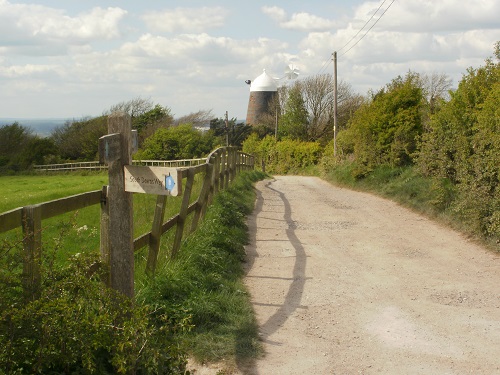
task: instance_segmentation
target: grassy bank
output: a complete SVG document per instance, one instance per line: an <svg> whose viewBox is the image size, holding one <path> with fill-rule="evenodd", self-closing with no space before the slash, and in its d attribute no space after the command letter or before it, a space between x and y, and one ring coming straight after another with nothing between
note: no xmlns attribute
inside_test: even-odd
<svg viewBox="0 0 500 375"><path fill-rule="evenodd" d="M184 345L192 356L200 362L224 362L231 367L250 361L260 354L257 328L249 298L242 282L243 272L242 263L245 257L244 246L247 242L248 236L245 218L253 210L255 197L252 184L265 175L258 172L240 174L229 188L218 195L197 231L184 242L177 258L164 261L154 280L143 279L137 298L143 304L153 305L159 308L168 310L170 315L191 325L191 329L183 332L182 337Z"/></svg>

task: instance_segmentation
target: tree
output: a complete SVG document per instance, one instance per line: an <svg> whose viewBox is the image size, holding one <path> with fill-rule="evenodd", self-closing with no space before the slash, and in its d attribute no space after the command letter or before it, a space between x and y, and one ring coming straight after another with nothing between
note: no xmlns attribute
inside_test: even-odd
<svg viewBox="0 0 500 375"><path fill-rule="evenodd" d="M104 112L105 117L114 112L123 112L131 116L132 129L138 130L139 143L141 144L146 138L150 136L158 129L162 127L167 127L173 125L174 121L170 108L156 104L150 99L145 99L140 97L127 101L121 102L112 106L109 110Z"/></svg>
<svg viewBox="0 0 500 375"><path fill-rule="evenodd" d="M226 133L227 135L227 139L230 146L234 146L241 147L244 140L250 135L253 130L253 126L240 123L236 124L237 119L233 118L228 121L227 128L226 125L225 119L221 118L216 119L212 119L210 122L210 130L217 139L217 142L222 145L226 145Z"/></svg>
<svg viewBox="0 0 500 375"><path fill-rule="evenodd" d="M167 128L161 128L145 141L139 152L134 157L140 159L171 160L188 159L201 157L206 155L212 150L213 144L213 139L210 134L205 135L200 131L195 129L190 124L186 124Z"/></svg>
<svg viewBox="0 0 500 375"><path fill-rule="evenodd" d="M94 161L98 156L98 139L107 133L107 115L94 118L84 118L80 120L67 121L64 125L58 127L53 130L50 137L58 149L62 158L75 161Z"/></svg>
<svg viewBox="0 0 500 375"><path fill-rule="evenodd" d="M301 91L300 83L297 82L290 88L288 97L285 105L284 112L279 120L278 133L280 137L288 137L292 139L307 141L309 136L308 132L309 122L308 115L304 100Z"/></svg>
<svg viewBox="0 0 500 375"><path fill-rule="evenodd" d="M413 163L413 156L418 146L418 140L422 132L422 110L424 103L422 90L420 86L418 74L410 72L403 78L399 76L384 88L372 96L371 101L363 104L355 114L347 129L339 133L339 144L343 153L353 153L357 161L369 168L383 164L389 164L395 166L409 165Z"/></svg>
<svg viewBox="0 0 500 375"><path fill-rule="evenodd" d="M307 121L303 121L303 125L307 134L304 139L315 141L319 141L325 144L333 137L334 113L334 82L332 74L320 74L322 75L311 76L296 82L292 87L284 86L279 88L279 108L283 109L278 113L279 118L287 112L287 105L291 93L298 90L302 96L303 105L307 114ZM339 81L337 89L337 130L345 128L349 120L365 99L361 96L353 93L351 86L343 81Z"/></svg>
<svg viewBox="0 0 500 375"><path fill-rule="evenodd" d="M23 153L29 145L30 141L34 138L33 131L29 128L21 125L17 122L12 123L14 124L8 125L0 126L0 167L5 167L7 166L11 169L18 170L22 168L22 155Z"/></svg>
<svg viewBox="0 0 500 375"><path fill-rule="evenodd" d="M433 73L429 75L421 75L421 84L424 95L426 98L429 105L430 113L433 114L436 112L439 102L442 101L449 100L450 97L449 92L452 86L452 82L451 78L444 74Z"/></svg>
<svg viewBox="0 0 500 375"><path fill-rule="evenodd" d="M163 107L158 104L156 104L153 108L141 114L136 117L132 118L132 128L138 130L139 144L141 144L147 138L160 128L165 127L171 126L173 123L173 117L170 108L166 107Z"/></svg>
<svg viewBox="0 0 500 375"><path fill-rule="evenodd" d="M193 126L198 127L210 123L210 121L213 117L212 110L198 110L200 111L190 113L190 114L183 116L179 118L175 119L174 123L175 125L186 124L190 124Z"/></svg>
<svg viewBox="0 0 500 375"><path fill-rule="evenodd" d="M124 101L111 106L109 110L104 112L103 115L107 115L106 116L115 112L123 112L131 116L131 118L136 118L149 111L154 108L154 104L152 100L138 97L128 101Z"/></svg>
<svg viewBox="0 0 500 375"><path fill-rule="evenodd" d="M20 156L22 168L27 168L34 164L36 165L47 164L47 158L58 158L58 150L55 144L52 139L48 138L43 138L36 136L28 140L27 144L25 148Z"/></svg>

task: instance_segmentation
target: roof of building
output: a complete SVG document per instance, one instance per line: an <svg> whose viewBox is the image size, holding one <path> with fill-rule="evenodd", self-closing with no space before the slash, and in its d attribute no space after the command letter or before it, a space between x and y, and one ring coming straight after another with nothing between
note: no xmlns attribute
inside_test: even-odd
<svg viewBox="0 0 500 375"><path fill-rule="evenodd" d="M251 82L250 91L277 91L278 87L276 79L267 74L265 68L263 72L263 73Z"/></svg>

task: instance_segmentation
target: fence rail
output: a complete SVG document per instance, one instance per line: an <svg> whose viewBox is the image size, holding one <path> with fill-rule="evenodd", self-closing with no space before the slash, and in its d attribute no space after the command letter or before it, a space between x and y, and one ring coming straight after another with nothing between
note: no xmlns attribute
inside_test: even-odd
<svg viewBox="0 0 500 375"><path fill-rule="evenodd" d="M186 180L180 209L177 214L165 221L163 217L166 203L166 196L158 196L154 218L151 231L133 239L133 251L149 246L147 265L147 272L154 274L162 235L170 230L176 229L172 252L174 257L180 248L187 216L194 215L191 222L190 233L195 230L206 209L218 191L225 189L240 171L254 169L254 160L253 156L237 151L235 147L223 147L212 152L207 158L176 161L139 161L147 165L177 167L183 180ZM107 204L108 187L104 186L102 190L92 191L55 200L18 208L0 214L0 233L6 232L21 227L23 232L24 262L23 271L23 284L27 298L32 299L37 298L41 278L40 267L42 257L41 224L42 220L63 214L96 204L101 204L101 256L103 261L108 262L108 240L109 216ZM189 205L194 179L197 174L204 174L202 186L198 197ZM100 164L98 163L74 163L78 164ZM174 165L180 162L185 165Z"/></svg>
<svg viewBox="0 0 500 375"><path fill-rule="evenodd" d="M40 171L62 172L84 170L107 170L108 166L105 164L98 161L93 161L89 162L84 162L62 163L56 164L36 165L32 166L35 170ZM171 160L167 161L163 160L133 160L131 165L146 166L176 167L189 167L202 164L206 162L206 158L198 158L196 159L191 159Z"/></svg>

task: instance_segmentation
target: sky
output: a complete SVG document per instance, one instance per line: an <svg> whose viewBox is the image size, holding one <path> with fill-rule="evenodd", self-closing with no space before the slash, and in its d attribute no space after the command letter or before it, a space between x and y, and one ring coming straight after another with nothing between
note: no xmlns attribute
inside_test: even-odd
<svg viewBox="0 0 500 375"><path fill-rule="evenodd" d="M58 118L75 119L98 116L117 103L142 98L169 108L176 118L201 110L211 110L214 117L222 118L227 110L229 117L245 120L250 89L244 80L256 78L263 70L277 78L283 78L285 68L291 64L301 72L298 79L333 72L332 53L338 51L338 79L350 84L354 91L364 96L370 90L377 91L399 75L412 71L424 74L447 74L456 86L469 67L479 67L493 54L495 42L500 40L500 0L383 0L375 1L353 0L241 0L186 0L182 1L134 0L0 0L0 118ZM287 79L280 79L279 85L291 84Z"/></svg>

